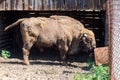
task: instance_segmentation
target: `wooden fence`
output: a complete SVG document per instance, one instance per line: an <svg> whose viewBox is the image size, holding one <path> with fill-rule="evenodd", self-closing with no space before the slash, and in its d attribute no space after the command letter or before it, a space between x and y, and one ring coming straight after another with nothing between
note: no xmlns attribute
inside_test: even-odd
<svg viewBox="0 0 120 80"><path fill-rule="evenodd" d="M68 11L73 10L102 10L106 8L105 3L106 5L106 0L0 0L0 11L13 10L35 10L33 11L37 10L35 11L40 10L70 10Z"/></svg>

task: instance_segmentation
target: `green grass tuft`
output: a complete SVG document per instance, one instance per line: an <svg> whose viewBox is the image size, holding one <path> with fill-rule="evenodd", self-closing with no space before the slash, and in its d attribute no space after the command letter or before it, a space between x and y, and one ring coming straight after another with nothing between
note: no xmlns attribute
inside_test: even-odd
<svg viewBox="0 0 120 80"><path fill-rule="evenodd" d="M108 65L104 65L100 64L101 65L96 65L92 62L93 61L89 59L88 62L89 68L90 66L90 71L87 73L75 73L73 80L110 80L110 69Z"/></svg>
<svg viewBox="0 0 120 80"><path fill-rule="evenodd" d="M1 53L1 57L5 58L5 59L10 57L11 55L11 53L10 52L6 50L2 50Z"/></svg>

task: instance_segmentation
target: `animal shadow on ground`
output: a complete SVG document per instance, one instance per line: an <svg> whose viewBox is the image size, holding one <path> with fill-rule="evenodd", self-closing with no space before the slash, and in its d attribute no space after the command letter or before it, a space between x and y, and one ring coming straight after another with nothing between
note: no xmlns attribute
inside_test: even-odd
<svg viewBox="0 0 120 80"><path fill-rule="evenodd" d="M30 52L29 58L31 65L37 64L38 65L42 65L40 64L45 65L53 65L58 66L62 64L62 62L60 56L59 51L52 48L45 48L44 52L40 52L37 48L33 47ZM78 66L73 64L69 64L74 62L78 63L82 63L87 62L87 60L89 57L90 56L86 53L78 53L80 54L70 55L69 56L67 60L68 62L68 66L72 67L76 67L77 69ZM24 64L22 62L23 58L23 54L21 49L12 49L14 50L10 50L11 54L11 57L9 58L16 58L22 60L19 62L5 62L3 63L16 64ZM87 70L87 67L82 68L86 70Z"/></svg>

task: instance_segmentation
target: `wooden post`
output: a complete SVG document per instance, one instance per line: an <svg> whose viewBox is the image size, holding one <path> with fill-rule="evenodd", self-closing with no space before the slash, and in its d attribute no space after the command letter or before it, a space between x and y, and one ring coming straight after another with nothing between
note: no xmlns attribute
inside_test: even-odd
<svg viewBox="0 0 120 80"><path fill-rule="evenodd" d="M120 9L120 0L107 0L109 1L108 4L109 4L108 7L108 13L109 17L108 15L109 20L108 18L109 24L108 22L109 26L109 31L110 35L109 38L110 40L109 45L110 51L110 55L111 59L110 57L111 63L111 80L119 80L120 78L120 17L119 19L120 15L119 13Z"/></svg>

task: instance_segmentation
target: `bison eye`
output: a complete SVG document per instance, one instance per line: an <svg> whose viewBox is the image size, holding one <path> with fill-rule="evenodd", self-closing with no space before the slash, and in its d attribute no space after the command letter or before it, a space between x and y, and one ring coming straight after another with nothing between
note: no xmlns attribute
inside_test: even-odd
<svg viewBox="0 0 120 80"><path fill-rule="evenodd" d="M87 37L83 37L83 41L85 41L87 43L91 43L91 39Z"/></svg>

